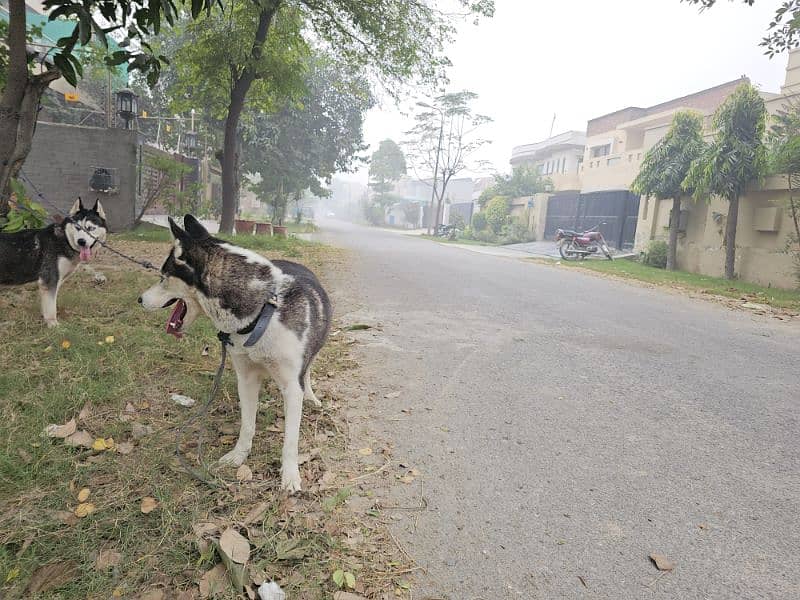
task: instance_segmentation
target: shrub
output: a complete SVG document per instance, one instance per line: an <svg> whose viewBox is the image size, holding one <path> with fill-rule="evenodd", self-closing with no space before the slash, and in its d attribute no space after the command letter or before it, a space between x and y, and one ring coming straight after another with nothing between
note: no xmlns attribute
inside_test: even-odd
<svg viewBox="0 0 800 600"><path fill-rule="evenodd" d="M486 220L489 226L495 234L500 234L503 226L509 224L510 204L510 200L502 196L497 196L488 203L486 210Z"/></svg>
<svg viewBox="0 0 800 600"><path fill-rule="evenodd" d="M463 215L457 212L450 214L449 219L449 224L454 227L462 231L465 229L466 224Z"/></svg>
<svg viewBox="0 0 800 600"><path fill-rule="evenodd" d="M502 228L500 241L504 244L523 243L533 241L535 236L520 222L515 221L506 225Z"/></svg>
<svg viewBox="0 0 800 600"><path fill-rule="evenodd" d="M478 241L486 243L492 243L496 242L496 236L490 229L487 229L476 232L474 238Z"/></svg>
<svg viewBox="0 0 800 600"><path fill-rule="evenodd" d="M668 249L668 245L665 241L656 240L650 242L644 256L643 262L648 265L659 268L666 268Z"/></svg>
<svg viewBox="0 0 800 600"><path fill-rule="evenodd" d="M487 226L487 221L485 212L478 212L473 215L472 220L472 229L476 232L484 230Z"/></svg>

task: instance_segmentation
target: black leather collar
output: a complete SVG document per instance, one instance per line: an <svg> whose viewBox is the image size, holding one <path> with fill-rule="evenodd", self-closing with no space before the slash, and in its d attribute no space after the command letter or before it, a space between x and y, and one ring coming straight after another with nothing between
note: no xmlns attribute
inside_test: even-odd
<svg viewBox="0 0 800 600"><path fill-rule="evenodd" d="M277 296L273 293L263 306L257 317L249 324L235 333L242 335L250 334L244 343L244 347L250 347L256 344L264 334L278 305ZM232 345L229 338L229 334L220 331L217 336L220 340Z"/></svg>

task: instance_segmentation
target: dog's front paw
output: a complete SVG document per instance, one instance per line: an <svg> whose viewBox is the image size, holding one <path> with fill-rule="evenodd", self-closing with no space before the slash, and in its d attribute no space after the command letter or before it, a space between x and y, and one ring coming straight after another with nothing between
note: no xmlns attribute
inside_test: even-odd
<svg viewBox="0 0 800 600"><path fill-rule="evenodd" d="M52 319L45 319L45 322L48 328L53 328L58 326L59 324L56 318Z"/></svg>
<svg viewBox="0 0 800 600"><path fill-rule="evenodd" d="M235 449L222 456L218 461L219 464L225 466L232 466L239 467L245 462L248 456L248 452Z"/></svg>
<svg viewBox="0 0 800 600"><path fill-rule="evenodd" d="M301 479L298 466L292 467L282 467L282 489L291 493L297 492L301 491Z"/></svg>

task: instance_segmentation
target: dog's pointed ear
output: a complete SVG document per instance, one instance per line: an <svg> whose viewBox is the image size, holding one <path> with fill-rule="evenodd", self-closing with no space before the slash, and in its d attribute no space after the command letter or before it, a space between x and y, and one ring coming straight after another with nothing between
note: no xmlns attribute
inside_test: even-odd
<svg viewBox="0 0 800 600"><path fill-rule="evenodd" d="M188 234L171 218L173 217L168 217L170 229L175 240L183 240L188 239Z"/></svg>
<svg viewBox="0 0 800 600"><path fill-rule="evenodd" d="M76 199L76 200L71 209L69 213L70 216L74 216L84 208L82 204L82 200L80 196Z"/></svg>
<svg viewBox="0 0 800 600"><path fill-rule="evenodd" d="M99 200L100 199L96 199L95 206L94 204L93 210L101 219L106 220L106 215L104 210Z"/></svg>
<svg viewBox="0 0 800 600"><path fill-rule="evenodd" d="M201 240L210 237L209 233L206 229L200 222L200 221L190 214L186 214L183 221L187 234L194 239Z"/></svg>

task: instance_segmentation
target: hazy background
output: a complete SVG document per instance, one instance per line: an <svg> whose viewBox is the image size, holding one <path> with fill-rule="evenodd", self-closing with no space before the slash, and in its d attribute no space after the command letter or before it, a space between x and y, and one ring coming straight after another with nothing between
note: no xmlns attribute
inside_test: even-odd
<svg viewBox="0 0 800 600"><path fill-rule="evenodd" d="M498 171L508 171L512 146L539 141L547 137L555 113L554 135L570 129L585 130L587 120L628 106L649 106L747 75L761 90L778 92L784 78L786 54L768 60L759 44L779 2L761 2L752 7L722 0L712 9L700 13L696 7L673 0L613 0L605 2L583 0L535 2L531 0L496 0L496 15L477 26L467 23L460 24L458 37L448 54L453 63L448 91L468 89L478 93L477 111L492 117L495 121L485 127L483 136L494 141L478 154ZM412 123L411 110L417 97L398 106L387 100L369 113L364 130L373 151L381 139L390 138L400 142ZM367 182L367 168L356 173L338 175L343 179Z"/></svg>

